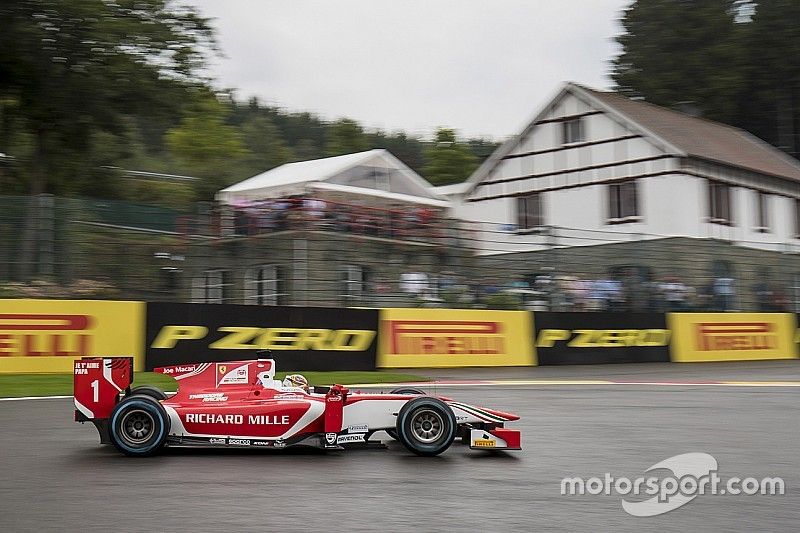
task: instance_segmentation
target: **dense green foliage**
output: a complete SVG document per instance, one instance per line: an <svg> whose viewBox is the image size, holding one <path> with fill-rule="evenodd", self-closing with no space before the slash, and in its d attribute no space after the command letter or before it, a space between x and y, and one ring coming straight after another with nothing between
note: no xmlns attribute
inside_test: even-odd
<svg viewBox="0 0 800 533"><path fill-rule="evenodd" d="M231 94L215 94L202 72L209 55L215 51L215 36L210 24L193 8L181 6L177 0L4 0L0 5L0 155L0 183L5 193L49 193L64 195L85 195L183 206L195 199L208 199L220 188L284 163L377 148L387 148L418 172L428 164L425 141L405 134L365 130L356 121L344 118L329 124L309 113L290 113L252 101L239 103ZM195 176L194 182L146 182L129 179L122 169ZM466 179L475 165L462 165L456 177L451 169L445 181L436 174L429 176L435 183ZM495 144L477 138L464 145L478 156L491 151Z"/></svg>
<svg viewBox="0 0 800 533"><path fill-rule="evenodd" d="M624 13L621 21L625 32L617 38L623 52L612 62L612 77L621 91L639 95L656 104L681 108L691 107L706 117L740 127L796 156L800 151L800 12L800 0L674 0L636 0Z"/></svg>

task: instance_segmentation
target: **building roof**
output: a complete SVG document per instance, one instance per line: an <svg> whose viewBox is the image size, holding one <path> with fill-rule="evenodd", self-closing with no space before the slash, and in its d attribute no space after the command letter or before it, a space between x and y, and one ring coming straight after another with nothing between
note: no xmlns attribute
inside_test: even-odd
<svg viewBox="0 0 800 533"><path fill-rule="evenodd" d="M629 120L643 127L689 156L737 167L761 173L800 181L800 162L745 131L728 125L697 117L640 100L633 100L615 92L599 91L574 84L572 85L601 102Z"/></svg>
<svg viewBox="0 0 800 533"><path fill-rule="evenodd" d="M595 108L608 114L638 130L647 138L663 146L666 151L682 157L691 157L800 182L800 162L776 148L741 129L652 104L641 100L633 100L618 93L593 89L570 82L564 85L533 118L523 131L506 141L467 179L471 190L487 177L495 167L519 145L557 103L568 93L574 94Z"/></svg>
<svg viewBox="0 0 800 533"><path fill-rule="evenodd" d="M467 192L469 188L469 182L460 182L453 184L447 185L434 187L433 190L438 194L445 196L450 196L463 194Z"/></svg>
<svg viewBox="0 0 800 533"><path fill-rule="evenodd" d="M354 153L331 157L285 164L252 177L221 190L220 192L230 192L245 191L263 188L271 188L313 181L322 181L346 169L369 159L377 153L386 150L371 150L363 152Z"/></svg>
<svg viewBox="0 0 800 533"><path fill-rule="evenodd" d="M216 194L218 199L229 202L270 198L305 192L309 189L327 190L385 198L390 200L429 204L444 207L450 204L446 198L436 193L429 183L385 149L374 149L368 151L306 161L285 164L247 179L223 189ZM384 172L383 180L371 179L366 175L356 173L349 177L348 171L364 167Z"/></svg>

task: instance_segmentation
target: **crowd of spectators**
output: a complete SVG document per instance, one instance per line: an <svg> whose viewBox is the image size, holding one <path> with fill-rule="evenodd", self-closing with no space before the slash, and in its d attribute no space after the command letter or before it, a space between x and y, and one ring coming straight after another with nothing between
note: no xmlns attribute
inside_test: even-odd
<svg viewBox="0 0 800 533"><path fill-rule="evenodd" d="M300 196L264 200L229 206L233 213L234 233L238 235L254 235L294 229L336 231L394 238L421 236L434 236L439 213L433 208L420 205L398 206L391 208L379 208L334 202L320 198Z"/></svg>
<svg viewBox="0 0 800 533"><path fill-rule="evenodd" d="M714 277L698 287L685 283L678 276L668 275L656 280L642 280L632 276L608 277L593 279L567 275L557 275L547 272L510 282L497 279L467 280L448 270L438 275L430 275L420 271L410 271L401 275L397 287L401 292L421 305L463 305L473 307L523 308L542 311L625 312L733 311L738 310L767 311L788 311L789 303L784 293L767 281L762 281L751 287L740 287L735 279L725 276ZM393 292L392 283L382 278L374 289L379 293Z"/></svg>

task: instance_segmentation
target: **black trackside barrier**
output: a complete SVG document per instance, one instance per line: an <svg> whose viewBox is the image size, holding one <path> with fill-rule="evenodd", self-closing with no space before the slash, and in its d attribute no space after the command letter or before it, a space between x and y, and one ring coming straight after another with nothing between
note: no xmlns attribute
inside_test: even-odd
<svg viewBox="0 0 800 533"><path fill-rule="evenodd" d="M275 359L278 371L309 370L375 370L378 323L378 310L263 306L247 305L163 303L147 303L145 366L146 370L173 364L253 359L264 356L258 350L270 350L270 357Z"/></svg>
<svg viewBox="0 0 800 533"><path fill-rule="evenodd" d="M669 348L670 333L666 325L666 315L657 313L600 313L578 312L534 312L535 348L539 365L592 364L611 363L670 362Z"/></svg>

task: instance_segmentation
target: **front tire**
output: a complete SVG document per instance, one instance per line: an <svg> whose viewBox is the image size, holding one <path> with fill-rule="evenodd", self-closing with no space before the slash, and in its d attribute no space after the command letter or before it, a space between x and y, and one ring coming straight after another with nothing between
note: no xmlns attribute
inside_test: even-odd
<svg viewBox="0 0 800 533"><path fill-rule="evenodd" d="M412 387L402 387L390 391L389 394L416 395L425 395L426 393L420 389ZM395 429L386 429L385 432L395 441L399 440L397 433Z"/></svg>
<svg viewBox="0 0 800 533"><path fill-rule="evenodd" d="M408 401L399 412L396 427L398 439L409 451L421 456L434 456L440 454L450 447L456 436L458 428L456 418L449 406L439 399L428 397L421 397Z"/></svg>
<svg viewBox="0 0 800 533"><path fill-rule="evenodd" d="M161 404L149 395L132 395L121 401L111 412L109 423L109 432L112 444L120 451L126 455L140 457L151 456L162 449L166 441L170 427L169 417Z"/></svg>

